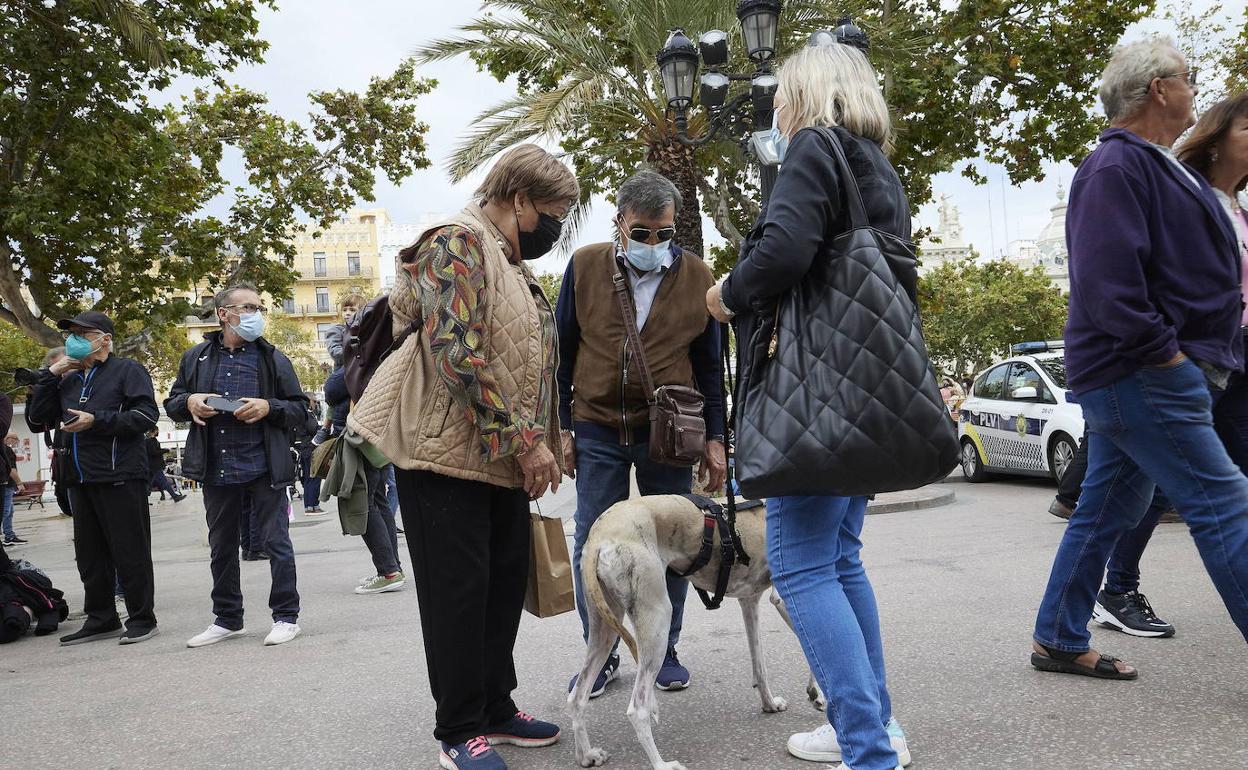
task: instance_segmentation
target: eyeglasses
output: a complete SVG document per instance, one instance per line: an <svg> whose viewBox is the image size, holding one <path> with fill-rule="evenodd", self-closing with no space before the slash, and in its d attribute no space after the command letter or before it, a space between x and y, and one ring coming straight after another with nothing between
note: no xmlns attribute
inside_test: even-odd
<svg viewBox="0 0 1248 770"><path fill-rule="evenodd" d="M234 304L222 306L223 308L238 311L241 313L251 314L256 312L263 313L268 313L268 308L262 305L247 303L245 304Z"/></svg>
<svg viewBox="0 0 1248 770"><path fill-rule="evenodd" d="M1163 76L1159 79L1164 79L1182 77L1189 85L1193 90L1197 90L1198 86L1197 83L1198 71L1198 67L1193 67L1188 70Z"/></svg>
<svg viewBox="0 0 1248 770"><path fill-rule="evenodd" d="M99 330L90 329L85 331L80 334L72 331L60 331L60 337L64 340L68 340L70 336L80 336L84 338L91 338L87 335L96 335L103 336L105 333ZM97 337L93 339L99 339Z"/></svg>
<svg viewBox="0 0 1248 770"><path fill-rule="evenodd" d="M671 240L674 236L676 231L675 227L671 226L654 229L639 226L635 226L627 229L627 234L630 240L649 244L652 238L656 239L655 243L660 243Z"/></svg>

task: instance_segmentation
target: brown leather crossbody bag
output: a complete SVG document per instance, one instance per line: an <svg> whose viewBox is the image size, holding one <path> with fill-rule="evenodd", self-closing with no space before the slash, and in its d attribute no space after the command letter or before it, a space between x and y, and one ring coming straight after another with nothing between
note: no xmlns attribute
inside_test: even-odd
<svg viewBox="0 0 1248 770"><path fill-rule="evenodd" d="M628 340L639 366L647 394L650 426L649 457L656 462L677 467L691 467L702 459L705 447L706 429L704 418L704 396L693 387L675 385L655 386L636 324L636 319L624 276L618 272L613 276L614 289L619 302Z"/></svg>

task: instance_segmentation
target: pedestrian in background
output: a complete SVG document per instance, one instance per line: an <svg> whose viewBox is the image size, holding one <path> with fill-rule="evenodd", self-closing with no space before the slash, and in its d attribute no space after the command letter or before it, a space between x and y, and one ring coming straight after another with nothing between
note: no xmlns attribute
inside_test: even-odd
<svg viewBox="0 0 1248 770"><path fill-rule="evenodd" d="M16 447L20 440L16 434L8 433L0 446L0 502L3 506L0 510L0 530L3 534L4 545L26 544L27 540L18 537L13 528L13 517L14 513L13 498L22 485L17 467Z"/></svg>
<svg viewBox="0 0 1248 770"><path fill-rule="evenodd" d="M241 508L249 501L261 540L250 548L268 553L272 581L269 602L274 626L264 640L265 645L285 644L298 636L299 599L294 552L289 533L286 488L295 481L296 471L290 451L289 430L308 419L307 400L288 357L263 338L266 311L253 284L239 283L218 292L213 299L220 328L184 354L164 409L172 420L191 422L183 459L184 475L202 483L210 543L214 624L188 641L188 647L201 647L245 634L239 562Z"/></svg>
<svg viewBox="0 0 1248 770"><path fill-rule="evenodd" d="M73 521L75 559L84 587L84 607L87 617L81 630L61 638L62 646L120 636L120 644L138 643L157 635L148 494L150 475L143 437L156 425L159 416L150 375L140 363L113 355L114 324L108 316L97 311L86 311L57 323L66 334L65 356L43 371L27 405L26 420L32 432L56 425L68 437L71 461L66 464ZM128 614L124 632L114 601L116 583L123 587Z"/></svg>
<svg viewBox="0 0 1248 770"><path fill-rule="evenodd" d="M502 770L506 765L490 743L542 746L557 742L560 728L520 712L510 695L517 685L513 652L526 590L530 542L529 501L558 486L562 473L555 384L556 338L554 314L527 262L547 254L559 239L563 220L580 195L575 178L563 163L536 145L524 144L505 152L487 174L473 203L447 222L429 230L400 253L401 266L389 300L397 333L419 318L424 326L380 365L348 423L393 462L416 585L431 691L437 705L435 736L440 742L440 764L456 770Z"/></svg>
<svg viewBox="0 0 1248 770"><path fill-rule="evenodd" d="M343 353L350 326L357 312L367 304L368 299L359 294L351 294L344 298L341 304L342 321L330 327L325 334L325 343L326 349L332 360L335 368L344 366Z"/></svg>
<svg viewBox="0 0 1248 770"><path fill-rule="evenodd" d="M850 211L845 205L851 184L859 187L871 226L908 241L912 217L900 180L884 153L891 136L889 110L880 91L877 76L863 53L843 43L807 47L790 57L779 70L775 110L782 166L765 211L742 248L742 257L732 272L706 295L708 310L722 321L736 315L738 340L749 340L757 322L754 309L768 307L801 282L815 260L825 254L823 240L851 229ZM807 660L827 698L827 725L790 737L787 750L801 759L841 763L854 770L889 770L910 763L902 727L895 721L886 681L880 623L874 593L860 559L861 535L867 503L866 497L782 496L767 499L767 553L774 583L790 614ZM833 150L819 133L805 128L831 127L843 148L855 178L842 179ZM750 371L751 362L743 359L740 371Z"/></svg>
<svg viewBox="0 0 1248 770"><path fill-rule="evenodd" d="M1206 568L1240 632L1248 639L1248 481L1232 460L1214 428L1212 409L1244 362L1241 252L1233 225L1206 180L1171 154L1170 145L1194 123L1195 72L1170 40L1154 39L1117 48L1103 75L1099 94L1111 127L1101 134L1099 147L1081 163L1072 183L1067 222L1071 293L1065 352L1069 384L1082 408L1087 427L1088 468L1080 498L1059 546L1035 623L1032 662L1036 669L1110 679L1135 679L1135 667L1091 649L1088 628L1106 562L1122 536L1143 521L1157 485L1161 487L1187 523Z"/></svg>
<svg viewBox="0 0 1248 770"><path fill-rule="evenodd" d="M52 425L39 426L38 432L43 432L45 445L51 452L50 472L52 484L58 507L64 516L72 516L72 508L68 492L67 473L67 465L70 461L69 436ZM66 355L63 345L48 349L41 364L41 370L47 370Z"/></svg>
<svg viewBox="0 0 1248 770"><path fill-rule="evenodd" d="M321 513L319 502L321 479L311 473L311 459L314 448L314 440L320 420L320 405L313 393L304 392L309 401L310 421L295 427L292 437L292 445L298 453L302 490L302 497L305 515Z"/></svg>
<svg viewBox="0 0 1248 770"><path fill-rule="evenodd" d="M151 474L151 478L149 490L153 487L161 492L161 500L165 499L164 495L166 490L175 503L181 502L186 496L175 489L165 473L164 452L157 437L158 429L154 428L148 433L145 443Z"/></svg>

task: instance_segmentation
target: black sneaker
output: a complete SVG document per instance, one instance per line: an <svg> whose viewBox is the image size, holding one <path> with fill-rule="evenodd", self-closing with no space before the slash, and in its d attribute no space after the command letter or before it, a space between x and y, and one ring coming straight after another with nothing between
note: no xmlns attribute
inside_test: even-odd
<svg viewBox="0 0 1248 770"><path fill-rule="evenodd" d="M1102 625L1138 637L1172 637L1175 633L1175 627L1157 617L1144 595L1136 591L1123 594L1113 594L1102 590L1098 595L1093 614L1093 619Z"/></svg>
<svg viewBox="0 0 1248 770"><path fill-rule="evenodd" d="M15 536L5 538L4 543L8 545L27 544L29 541L21 538L15 535Z"/></svg>
<svg viewBox="0 0 1248 770"><path fill-rule="evenodd" d="M612 654L607 660L595 681L593 688L590 693L589 698L591 699L596 698L603 694L607 685L612 681L617 678L620 664L620 656ZM573 676L570 681L568 687L568 692L571 693L575 687L579 674Z"/></svg>
<svg viewBox="0 0 1248 770"><path fill-rule="evenodd" d="M157 627L149 628L129 628L120 635L119 644L124 645L138 643L149 639L155 636L159 633Z"/></svg>
<svg viewBox="0 0 1248 770"><path fill-rule="evenodd" d="M116 619L103 626L92 628L85 626L76 632L60 638L60 646L67 646L105 639L116 638L122 634L122 625L120 619Z"/></svg>

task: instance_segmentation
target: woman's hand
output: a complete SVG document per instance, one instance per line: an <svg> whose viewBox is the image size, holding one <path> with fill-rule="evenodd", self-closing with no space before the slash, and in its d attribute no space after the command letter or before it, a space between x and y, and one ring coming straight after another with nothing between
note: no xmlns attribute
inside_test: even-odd
<svg viewBox="0 0 1248 770"><path fill-rule="evenodd" d="M706 293L706 303L708 312L712 317L721 322L726 323L731 320L732 314L728 313L722 303L721 298L721 283L717 283L709 288Z"/></svg>
<svg viewBox="0 0 1248 770"><path fill-rule="evenodd" d="M532 501L540 498L548 489L553 492L557 492L561 477L561 471L555 457L544 440L542 440L525 453L517 455L517 460L524 475L524 488Z"/></svg>

